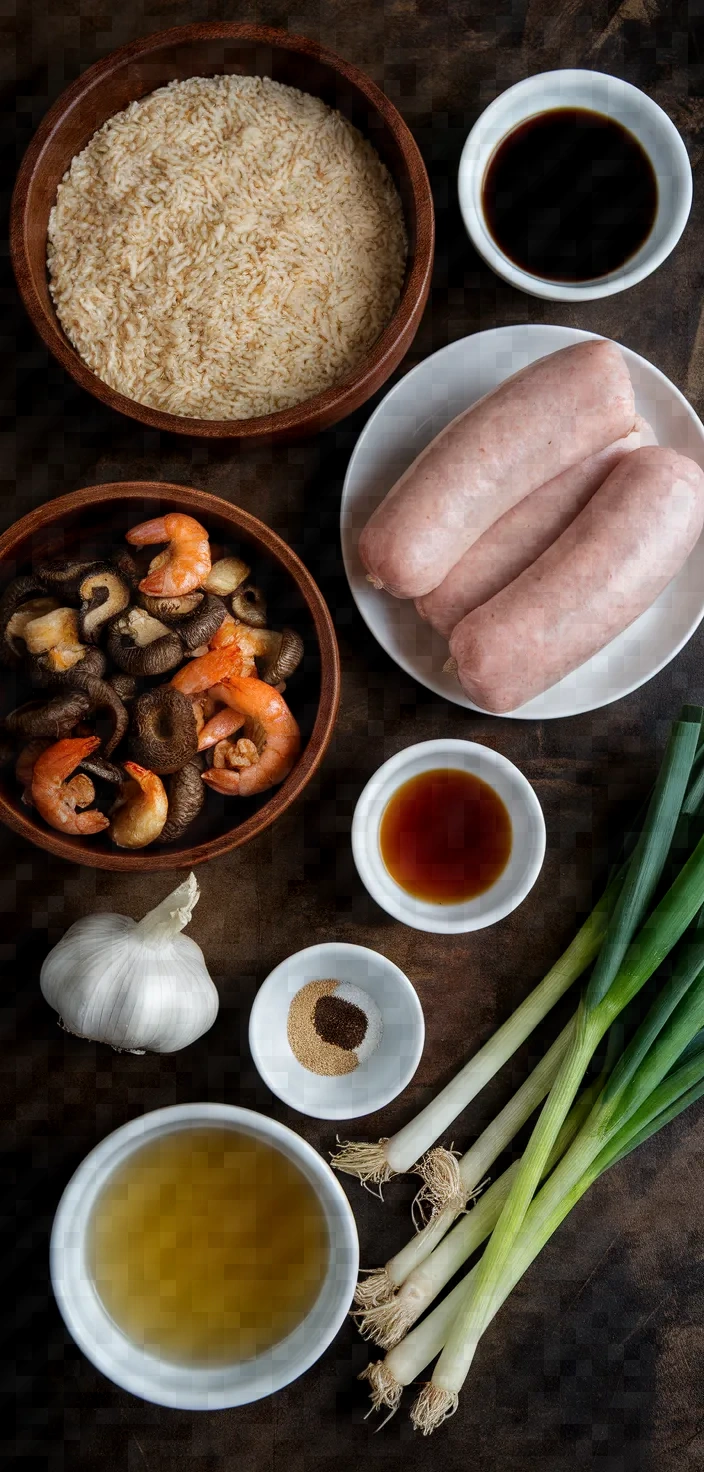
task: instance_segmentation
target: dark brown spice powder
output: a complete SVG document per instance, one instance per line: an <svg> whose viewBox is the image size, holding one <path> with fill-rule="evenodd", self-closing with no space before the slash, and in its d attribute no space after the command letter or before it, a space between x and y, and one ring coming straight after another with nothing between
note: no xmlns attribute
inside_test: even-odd
<svg viewBox="0 0 704 1472"><path fill-rule="evenodd" d="M368 1022L364 1010L333 994L320 996L314 1006L314 1026L319 1037L324 1041L348 1051L356 1048L362 1043L367 1031Z"/></svg>

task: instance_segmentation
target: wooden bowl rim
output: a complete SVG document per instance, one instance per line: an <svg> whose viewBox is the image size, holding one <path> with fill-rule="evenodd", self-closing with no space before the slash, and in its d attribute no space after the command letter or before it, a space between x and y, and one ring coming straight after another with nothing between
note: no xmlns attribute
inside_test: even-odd
<svg viewBox="0 0 704 1472"><path fill-rule="evenodd" d="M370 396L397 364L390 361L405 334L417 326L428 295L434 255L434 212L432 194L423 158L410 130L392 102L361 70L326 47L303 36L264 26L226 22L204 22L162 30L118 48L90 67L60 94L40 123L24 155L13 191L10 213L10 253L18 289L32 323L48 348L81 387L112 409L151 427L177 434L209 438L261 438L314 428L318 419L332 414L338 420ZM117 391L93 373L64 334L54 309L48 311L36 290L25 241L25 221L31 187L53 135L76 103L116 67L171 45L206 40L247 40L313 57L344 77L375 107L392 132L406 162L414 202L417 250L397 307L387 327L353 371L339 383L294 407L251 419L213 420L181 417L140 404Z"/></svg>
<svg viewBox="0 0 704 1472"><path fill-rule="evenodd" d="M319 767L331 741L339 707L341 680L339 653L332 617L319 587L299 557L278 534L252 514L208 492L170 482L126 481L83 488L52 500L30 512L0 535L0 565L20 541L84 506L123 500L166 499L178 496L182 503L207 518L208 514L231 520L234 526L260 543L265 551L286 568L301 593L315 625L320 654L321 686L317 713L310 737L289 777L257 812L235 829L191 848L159 853L151 849L140 852L91 852L87 842L79 848L50 829L42 829L32 818L14 810L0 791L0 821L30 842L69 862L115 871L160 871L190 867L224 855L254 838L276 821L296 800Z"/></svg>

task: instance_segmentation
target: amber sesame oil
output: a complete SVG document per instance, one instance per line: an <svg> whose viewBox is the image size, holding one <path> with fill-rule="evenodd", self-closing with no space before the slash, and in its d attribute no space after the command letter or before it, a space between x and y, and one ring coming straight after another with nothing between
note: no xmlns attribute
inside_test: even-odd
<svg viewBox="0 0 704 1472"><path fill-rule="evenodd" d="M316 1301L328 1269L329 1245L325 1214L315 1190L296 1165L279 1150L252 1135L221 1126L180 1129L143 1145L114 1173L96 1201L88 1232L89 1262L97 1292L113 1321L134 1343L170 1362L206 1367L249 1359L271 1348L300 1324Z"/></svg>

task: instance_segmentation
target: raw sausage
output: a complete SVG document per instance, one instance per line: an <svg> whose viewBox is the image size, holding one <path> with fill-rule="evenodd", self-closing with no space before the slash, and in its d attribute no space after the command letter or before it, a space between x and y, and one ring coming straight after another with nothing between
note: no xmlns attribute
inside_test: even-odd
<svg viewBox="0 0 704 1472"><path fill-rule="evenodd" d="M700 535L704 518L704 472L691 460L670 449L652 447L635 450L623 459L560 538L513 582L462 620L451 636L450 647L462 688L476 705L493 713L513 711L581 665L629 625L652 604L682 566Z"/></svg>
<svg viewBox="0 0 704 1472"><path fill-rule="evenodd" d="M492 597L536 560L567 527L622 458L636 448L658 443L653 430L640 416L636 416L636 425L631 433L557 476L527 496L499 519L464 554L437 589L415 602L418 611L446 640L464 616Z"/></svg>
<svg viewBox="0 0 704 1472"><path fill-rule="evenodd" d="M600 339L583 342L544 357L520 371L451 422L405 472L367 522L359 542L360 557L372 580L398 597L419 598L436 588L463 554L501 515L539 486L632 430L635 419L633 391L625 361L615 343Z"/></svg>

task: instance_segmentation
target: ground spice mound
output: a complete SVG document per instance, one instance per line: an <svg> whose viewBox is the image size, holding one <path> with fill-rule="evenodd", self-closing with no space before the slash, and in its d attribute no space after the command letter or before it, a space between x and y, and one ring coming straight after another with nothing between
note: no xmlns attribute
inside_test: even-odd
<svg viewBox="0 0 704 1472"><path fill-rule="evenodd" d="M330 1077L337 1076L353 1072L357 1066L357 1058L354 1052L325 1041L316 1031L314 1016L316 1005L322 998L331 996L339 984L335 978L310 982L297 992L290 1003L287 1022L288 1041L293 1053L300 1063L311 1072Z"/></svg>
<svg viewBox="0 0 704 1472"><path fill-rule="evenodd" d="M334 995L327 994L318 998L314 1008L314 1023L316 1031L323 1041L334 1044L343 1049L348 1050L357 1048L363 1041L367 1031L367 1017L363 1010L356 1005Z"/></svg>

